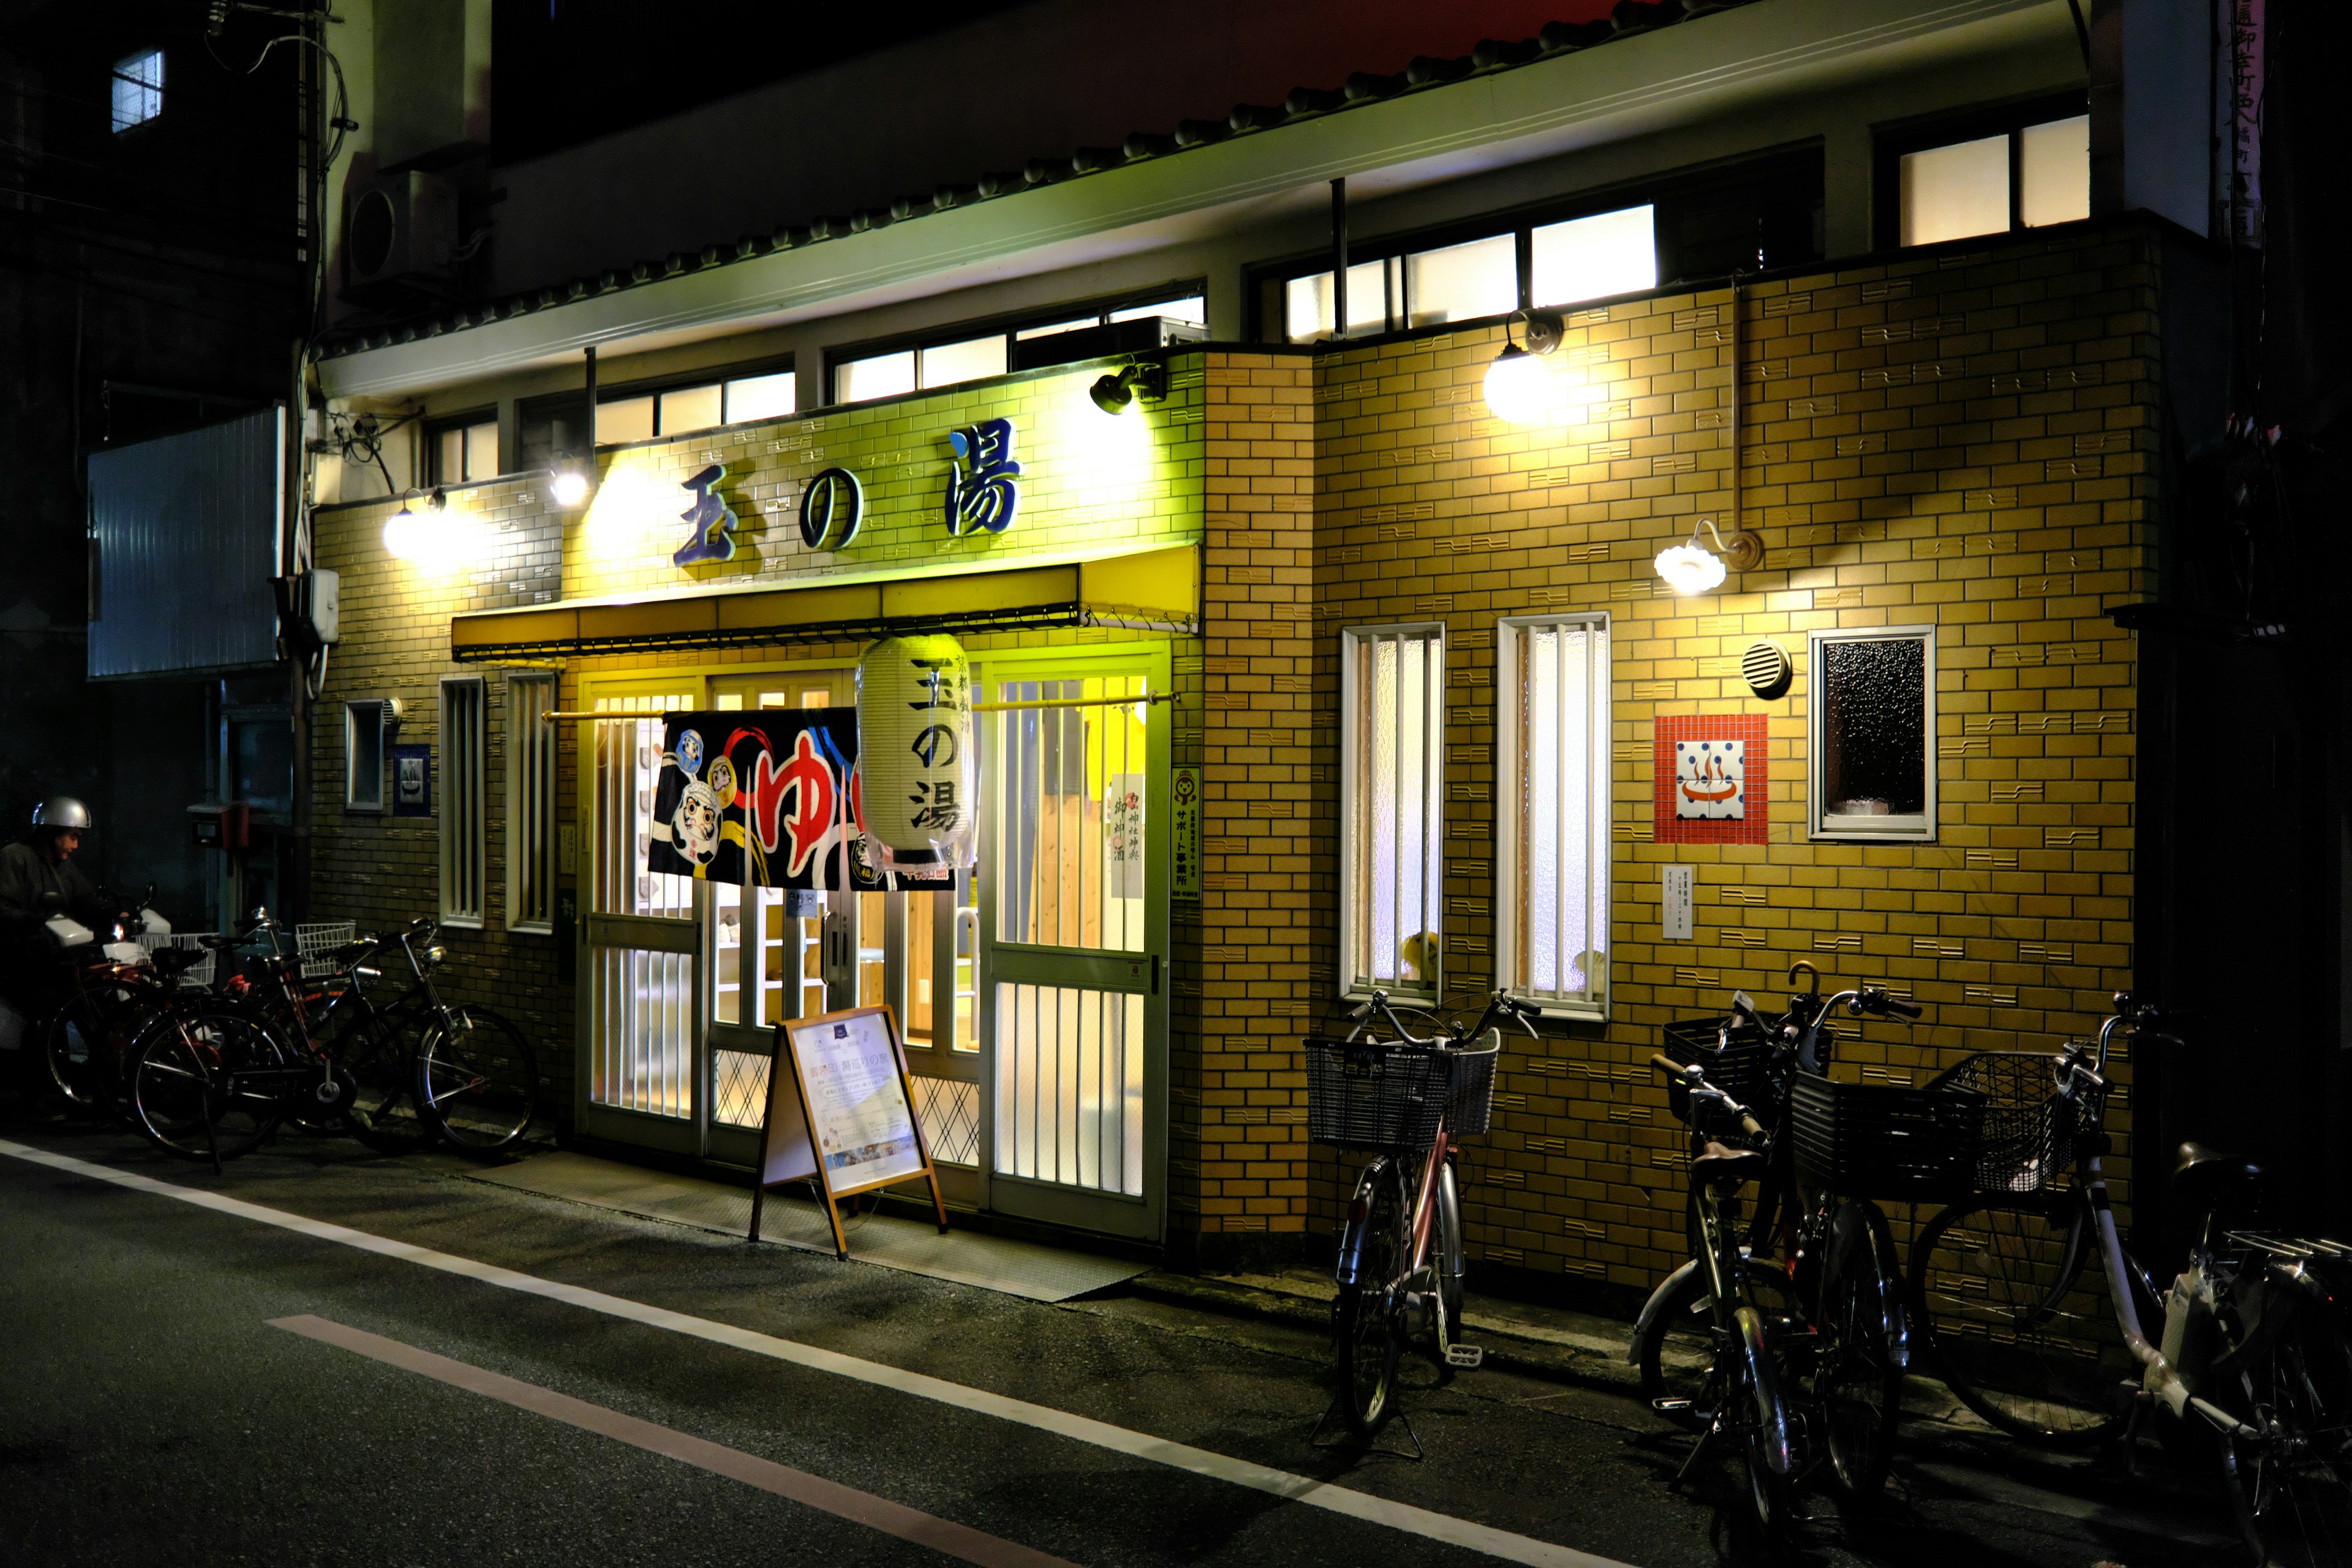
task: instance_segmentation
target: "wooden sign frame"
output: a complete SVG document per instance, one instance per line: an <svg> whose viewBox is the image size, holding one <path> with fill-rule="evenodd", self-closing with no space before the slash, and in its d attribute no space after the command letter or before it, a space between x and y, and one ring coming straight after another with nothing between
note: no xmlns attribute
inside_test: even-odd
<svg viewBox="0 0 2352 1568"><path fill-rule="evenodd" d="M775 1024L774 1045L749 1239L759 1241L766 1193L772 1187L803 1181L812 1182L825 1206L838 1259L846 1259L849 1252L837 1203L843 1198L920 1179L929 1184L940 1234L949 1232L946 1211L927 1140L914 1108L909 1072L895 1014L887 1004L835 1011ZM835 1184L833 1167L822 1154L820 1126L794 1032L807 1032L822 1040L818 1026L844 1026L878 1016L889 1043L897 1084L913 1135L919 1166L867 1181Z"/></svg>

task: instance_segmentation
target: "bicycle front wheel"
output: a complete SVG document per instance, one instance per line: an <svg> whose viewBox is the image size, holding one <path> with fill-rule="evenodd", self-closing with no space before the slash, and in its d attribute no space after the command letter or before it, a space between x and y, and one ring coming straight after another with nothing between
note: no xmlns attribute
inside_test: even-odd
<svg viewBox="0 0 2352 1568"><path fill-rule="evenodd" d="M514 1024L485 1007L460 1006L451 1010L452 1028L437 1023L428 1030L417 1058L416 1102L421 1111L458 1152L480 1159L495 1158L523 1140L535 1116L540 1089L536 1057L526 1037Z"/></svg>
<svg viewBox="0 0 2352 1568"><path fill-rule="evenodd" d="M1873 1205L1852 1201L1840 1205L1830 1221L1818 1312L1813 1394L1822 1415L1828 1452L1840 1489L1856 1502L1874 1496L1883 1488L1891 1461L1907 1352L1906 1322L1891 1233L1883 1214Z"/></svg>
<svg viewBox="0 0 2352 1568"><path fill-rule="evenodd" d="M43 1046L50 1081L75 1109L93 1114L101 1113L119 1098L122 1073L120 1030L131 1022L129 1002L84 992L71 998L48 1019Z"/></svg>
<svg viewBox="0 0 2352 1568"><path fill-rule="evenodd" d="M2243 1375L2252 1420L2271 1431L2267 1441L2220 1436L2227 1490L2256 1568L2337 1568L2352 1560L2352 1342L2311 1303L2299 1301L2296 1320Z"/></svg>
<svg viewBox="0 0 2352 1568"><path fill-rule="evenodd" d="M1687 1431L1703 1432L1712 1425L1723 1399L1712 1299L1706 1272L1695 1268L1676 1281L1641 1331L1635 1352L1643 1397L1659 1416ZM1761 1258L1742 1257L1743 1294L1768 1323L1801 1321L1796 1298L1788 1275Z"/></svg>
<svg viewBox="0 0 2352 1568"><path fill-rule="evenodd" d="M280 1118L287 1055L264 1026L237 1010L210 1006L164 1014L147 1032L130 1075L130 1100L134 1125L157 1146L182 1158L224 1162L251 1152L276 1128Z"/></svg>
<svg viewBox="0 0 2352 1568"><path fill-rule="evenodd" d="M1401 1174L1393 1163L1381 1166L1368 1183L1357 1283L1341 1287L1334 1309L1334 1344L1339 1404L1349 1426L1359 1436L1372 1436L1386 1415L1399 1363L1403 1311L1406 1205Z"/></svg>
<svg viewBox="0 0 2352 1568"><path fill-rule="evenodd" d="M381 1152L397 1154L414 1152L432 1142L435 1125L415 1110L416 1048L411 1037L372 1013L355 1013L331 1037L326 1047L340 1073L348 1074L353 1085L352 1098L344 1113L346 1124L360 1142Z"/></svg>
<svg viewBox="0 0 2352 1568"><path fill-rule="evenodd" d="M1914 1243L1910 1276L1915 1332L1927 1343L1951 1392L1990 1425L2024 1441L2058 1447L2104 1442L2121 1431L2126 1416L2116 1391L2140 1371L2117 1326L2087 1206L2071 1199L2049 1211L1984 1205L1947 1210L1936 1217Z"/></svg>

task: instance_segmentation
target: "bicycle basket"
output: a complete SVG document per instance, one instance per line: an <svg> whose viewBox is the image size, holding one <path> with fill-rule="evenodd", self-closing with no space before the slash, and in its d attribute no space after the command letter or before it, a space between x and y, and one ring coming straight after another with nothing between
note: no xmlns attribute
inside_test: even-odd
<svg viewBox="0 0 2352 1568"><path fill-rule="evenodd" d="M1425 1150L1434 1142L1439 1121L1449 1107L1456 1053L1402 1047L1388 1041L1347 1041L1308 1036L1305 1040L1308 1100L1308 1138L1314 1142L1360 1150ZM1491 1095L1491 1065L1486 1097Z"/></svg>
<svg viewBox="0 0 2352 1568"><path fill-rule="evenodd" d="M1500 1055L1499 1038L1482 1047L1475 1046L1445 1053L1452 1061L1452 1078L1448 1105L1450 1135L1454 1140L1485 1134L1490 1128L1495 1079Z"/></svg>
<svg viewBox="0 0 2352 1568"><path fill-rule="evenodd" d="M2088 1089L2072 1100L2056 1093L2053 1058L2046 1053L1991 1052L1969 1056L1935 1078L1927 1087L1932 1091L1966 1091L1982 1096L1985 1105L1975 1175L1976 1191L1988 1195L2020 1195L2040 1193L2072 1164L2080 1135L2096 1131L2102 1123L2104 1089Z"/></svg>
<svg viewBox="0 0 2352 1568"><path fill-rule="evenodd" d="M337 966L332 960L323 955L355 940L355 921L307 923L295 926L298 952L302 959L301 977L307 980L323 978L337 973Z"/></svg>
<svg viewBox="0 0 2352 1568"><path fill-rule="evenodd" d="M1699 1065L1708 1083L1745 1106L1761 1124L1774 1125L1780 1110L1780 1098L1771 1086L1769 1047L1761 1032L1752 1026L1715 1018L1669 1022L1661 1026L1661 1053L1682 1065ZM1674 1116L1687 1124L1693 1120L1686 1085L1669 1079L1667 1099ZM1713 1117L1736 1133L1738 1120Z"/></svg>
<svg viewBox="0 0 2352 1568"><path fill-rule="evenodd" d="M1986 1097L1975 1091L1842 1083L1801 1073L1792 1084L1790 1115L1796 1169L1806 1184L1851 1198L1955 1202L1971 1194Z"/></svg>

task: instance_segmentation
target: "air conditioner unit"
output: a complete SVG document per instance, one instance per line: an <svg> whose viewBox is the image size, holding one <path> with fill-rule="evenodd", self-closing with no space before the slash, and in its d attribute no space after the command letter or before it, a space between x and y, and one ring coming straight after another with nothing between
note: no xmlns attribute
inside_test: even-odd
<svg viewBox="0 0 2352 1568"><path fill-rule="evenodd" d="M451 182L417 170L353 183L349 188L342 239L345 293L360 297L404 289L437 289L453 279L460 219L457 190Z"/></svg>

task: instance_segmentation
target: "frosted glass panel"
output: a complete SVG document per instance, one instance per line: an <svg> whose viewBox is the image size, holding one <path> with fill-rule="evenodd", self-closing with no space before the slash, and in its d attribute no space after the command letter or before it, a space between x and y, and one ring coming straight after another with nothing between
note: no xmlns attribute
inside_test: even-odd
<svg viewBox="0 0 2352 1568"><path fill-rule="evenodd" d="M915 352L909 350L845 363L835 367L835 401L844 404L904 395L916 391Z"/></svg>
<svg viewBox="0 0 2352 1568"><path fill-rule="evenodd" d="M1286 292L1286 331L1290 342L1307 342L1331 333L1333 321L1332 273L1324 273L1289 279ZM1388 322L1384 280L1385 262L1374 261L1350 266L1348 272L1349 333L1375 332L1384 330Z"/></svg>
<svg viewBox="0 0 2352 1568"><path fill-rule="evenodd" d="M1442 868L1439 748L1443 743L1443 666L1434 632L1346 633L1343 647L1349 711L1349 779L1345 882L1348 984L1432 992L1440 983Z"/></svg>
<svg viewBox="0 0 2352 1568"><path fill-rule="evenodd" d="M464 479L477 480L495 477L500 472L498 456L498 425L494 420L469 426L463 433Z"/></svg>
<svg viewBox="0 0 2352 1568"><path fill-rule="evenodd" d="M1906 154L1900 163L1900 240L1905 247L1979 235L2006 232L2010 226L2009 137L2002 135Z"/></svg>
<svg viewBox="0 0 2352 1568"><path fill-rule="evenodd" d="M2078 117L2027 127L2019 133L2021 174L2020 209L2023 225L2028 227L2086 219L2089 215L2088 116Z"/></svg>
<svg viewBox="0 0 2352 1568"><path fill-rule="evenodd" d="M596 441L600 446L625 443L650 439L655 434L655 399L649 395L599 401L596 418Z"/></svg>
<svg viewBox="0 0 2352 1568"><path fill-rule="evenodd" d="M1515 236L1506 235L1412 255L1407 260L1410 325L1419 327L1508 313L1517 308L1517 247Z"/></svg>
<svg viewBox="0 0 2352 1568"><path fill-rule="evenodd" d="M1537 227L1532 235L1531 300L1536 306L1549 306L1649 289L1658 284L1653 207L1644 205Z"/></svg>
<svg viewBox="0 0 2352 1568"><path fill-rule="evenodd" d="M1133 1196L1143 1193L1145 1009L1142 994L1006 983L996 987L995 1168L1003 1174Z"/></svg>
<svg viewBox="0 0 2352 1568"><path fill-rule="evenodd" d="M1926 811L1926 645L1909 637L1876 639L1822 644L1822 804L1831 816L1915 816Z"/></svg>
<svg viewBox="0 0 2352 1568"><path fill-rule="evenodd" d="M920 384L925 388L939 387L967 381L1002 375L1006 373L1006 343L1003 335L999 333L958 342L922 349Z"/></svg>
<svg viewBox="0 0 2352 1568"><path fill-rule="evenodd" d="M1606 746L1607 633L1602 626L1580 619L1504 623L1506 665L1514 679L1506 796L1507 858L1498 868L1497 907L1509 921L1504 982L1540 1003L1598 1004L1605 994L1608 788Z"/></svg>
<svg viewBox="0 0 2352 1568"><path fill-rule="evenodd" d="M797 373L787 371L761 376L733 380L726 384L726 419L730 425L788 416L796 410Z"/></svg>
<svg viewBox="0 0 2352 1568"><path fill-rule="evenodd" d="M714 427L721 423L722 393L720 385L715 383L708 385L666 392L660 395L659 434L667 437Z"/></svg>
<svg viewBox="0 0 2352 1568"><path fill-rule="evenodd" d="M1108 319L1113 322L1153 317L1163 317L1197 325L1205 325L1205 300L1198 295L1113 311Z"/></svg>

